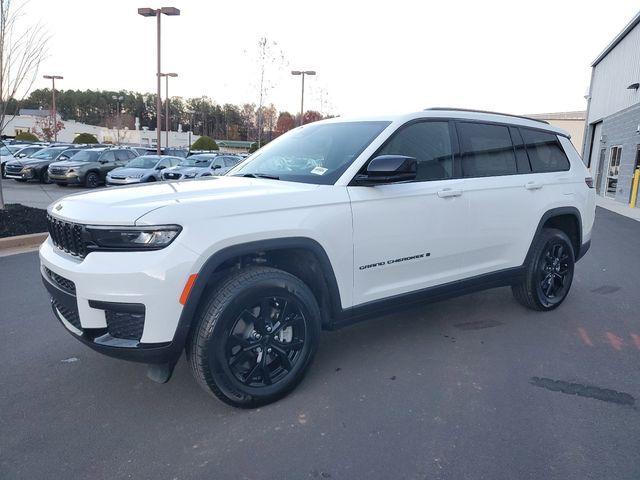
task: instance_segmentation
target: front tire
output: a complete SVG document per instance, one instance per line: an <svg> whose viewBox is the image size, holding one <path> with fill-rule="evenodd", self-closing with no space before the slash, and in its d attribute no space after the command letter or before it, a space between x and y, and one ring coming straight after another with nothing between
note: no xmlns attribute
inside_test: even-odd
<svg viewBox="0 0 640 480"><path fill-rule="evenodd" d="M187 346L187 356L192 373L201 386L227 404L242 408L252 408L273 402L283 397L295 388L302 379L316 352L320 333L320 311L313 293L300 279L286 272L268 267L250 267L228 276L210 293L201 310Z"/></svg>
<svg viewBox="0 0 640 480"><path fill-rule="evenodd" d="M45 167L41 172L40 177L40 182L44 184L51 184L52 182L50 178L49 177L48 171Z"/></svg>
<svg viewBox="0 0 640 480"><path fill-rule="evenodd" d="M98 187L100 181L99 178L98 174L95 172L88 172L85 178L85 187L90 188L94 188Z"/></svg>
<svg viewBox="0 0 640 480"><path fill-rule="evenodd" d="M517 301L527 308L540 311L547 311L557 308L564 300L568 294L571 286L574 272L575 258L574 249L570 240L564 232L558 229L544 228L536 239L526 262L526 271L524 280L519 284L512 286L512 292Z"/></svg>

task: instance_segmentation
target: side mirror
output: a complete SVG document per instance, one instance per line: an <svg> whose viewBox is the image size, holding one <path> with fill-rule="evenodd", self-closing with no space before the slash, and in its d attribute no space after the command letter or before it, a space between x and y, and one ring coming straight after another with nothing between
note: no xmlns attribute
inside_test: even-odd
<svg viewBox="0 0 640 480"><path fill-rule="evenodd" d="M359 174L354 178L356 185L372 185L410 181L416 179L417 165L417 160L412 157L400 155L381 155L372 159L369 163L365 174Z"/></svg>
<svg viewBox="0 0 640 480"><path fill-rule="evenodd" d="M61 155L58 160L60 161L64 161L69 159L69 157L65 155Z"/></svg>
<svg viewBox="0 0 640 480"><path fill-rule="evenodd" d="M156 168L156 170L162 170L166 168L166 166L164 165L158 165Z"/></svg>
<svg viewBox="0 0 640 480"><path fill-rule="evenodd" d="M22 153L20 154L18 154L14 157L19 158L23 158L27 156L26 154Z"/></svg>
<svg viewBox="0 0 640 480"><path fill-rule="evenodd" d="M214 165L213 167L212 165L212 170L216 170L222 168L221 165Z"/></svg>

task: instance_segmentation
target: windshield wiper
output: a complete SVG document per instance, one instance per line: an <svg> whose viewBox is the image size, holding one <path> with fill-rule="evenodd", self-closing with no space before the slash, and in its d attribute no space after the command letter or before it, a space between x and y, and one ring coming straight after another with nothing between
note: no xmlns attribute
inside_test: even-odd
<svg viewBox="0 0 640 480"><path fill-rule="evenodd" d="M261 173L248 173L244 174L237 174L232 176L239 176L251 178L262 178L278 180L280 179L279 176L272 175Z"/></svg>

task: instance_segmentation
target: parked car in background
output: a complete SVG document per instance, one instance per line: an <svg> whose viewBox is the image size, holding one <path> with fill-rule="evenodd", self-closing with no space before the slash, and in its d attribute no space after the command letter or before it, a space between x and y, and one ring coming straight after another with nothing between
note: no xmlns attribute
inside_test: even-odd
<svg viewBox="0 0 640 480"><path fill-rule="evenodd" d="M13 160L26 157L44 148L42 145L30 144L14 144L10 145L6 145L0 148L0 170L4 179L5 174L4 170L7 162Z"/></svg>
<svg viewBox="0 0 640 480"><path fill-rule="evenodd" d="M51 183L48 174L48 168L50 164L56 161L62 161L67 160L80 150L79 148L73 148L69 145L65 146L55 146L42 149L27 157L22 158L9 161L5 166L5 177L24 182L30 180L38 180L42 183Z"/></svg>
<svg viewBox="0 0 640 480"><path fill-rule="evenodd" d="M171 156L185 158L187 157L189 153L188 149L180 147L162 147L161 150L161 155ZM145 151L139 155L153 155L157 154L157 149L152 147L133 147L138 151L143 150Z"/></svg>
<svg viewBox="0 0 640 480"><path fill-rule="evenodd" d="M189 179L210 176L218 176L226 174L230 169L241 161L241 158L233 155L205 154L199 154L190 156L182 161L178 166L166 169L163 173L163 179L168 180L172 180Z"/></svg>
<svg viewBox="0 0 640 480"><path fill-rule="evenodd" d="M83 185L89 188L94 188L105 182L107 173L115 168L126 165L130 160L138 156L136 151L128 147L111 147L109 148L91 148L79 151L72 157L68 160L51 163L48 170L49 177L52 181L61 186L65 186L70 184Z"/></svg>
<svg viewBox="0 0 640 480"><path fill-rule="evenodd" d="M143 155L129 161L125 166L116 168L107 173L106 180L106 185L123 185L150 182L162 180L162 173L165 169L179 165L183 160L183 158L163 155Z"/></svg>

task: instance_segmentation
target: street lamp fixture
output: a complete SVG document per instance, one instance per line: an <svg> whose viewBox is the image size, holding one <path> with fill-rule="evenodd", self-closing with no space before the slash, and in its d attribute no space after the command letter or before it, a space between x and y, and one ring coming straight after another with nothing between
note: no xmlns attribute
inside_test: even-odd
<svg viewBox="0 0 640 480"><path fill-rule="evenodd" d="M316 71L309 70L305 71L295 70L291 70L291 74L295 76L302 76L301 99L301 105L300 122L300 126L304 125L303 124L304 106L304 90L305 76L309 75L313 76L316 75Z"/></svg>
<svg viewBox="0 0 640 480"><path fill-rule="evenodd" d="M166 129L165 146L169 148L169 132L170 128L169 109L169 102L168 83L169 77L178 77L178 73L160 73L160 76L165 78L166 89L165 94L165 123Z"/></svg>
<svg viewBox="0 0 640 480"><path fill-rule="evenodd" d="M117 140L118 146L120 143L120 139L121 117L121 103L124 99L124 97L122 96L112 95L112 99L116 101L117 105Z"/></svg>
<svg viewBox="0 0 640 480"><path fill-rule="evenodd" d="M161 123L161 15L174 16L180 15L180 10L174 7L163 7L158 9L146 8L138 8L138 14L145 17L156 17L157 29L157 70L156 74L157 78L157 94L156 105L157 123L156 127L157 135L157 154L161 155L161 132L162 128Z"/></svg>
<svg viewBox="0 0 640 480"><path fill-rule="evenodd" d="M54 142L57 142L57 113L56 109L55 88L55 81L56 79L60 80L63 79L63 76L57 75L43 75L43 78L52 80L52 101L51 112L52 124L51 124L54 134Z"/></svg>

